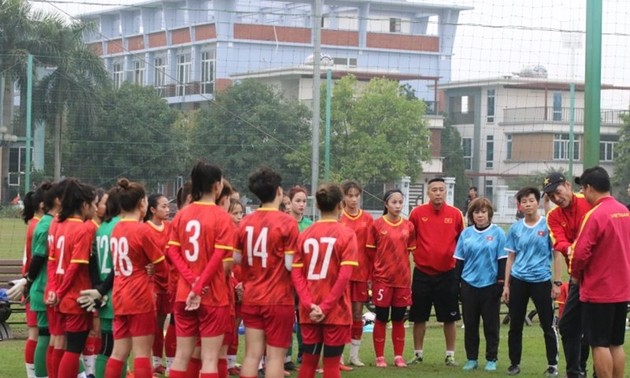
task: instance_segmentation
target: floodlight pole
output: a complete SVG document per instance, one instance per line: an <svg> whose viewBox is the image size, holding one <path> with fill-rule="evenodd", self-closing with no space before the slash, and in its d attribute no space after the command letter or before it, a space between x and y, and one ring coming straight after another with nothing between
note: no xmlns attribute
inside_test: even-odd
<svg viewBox="0 0 630 378"><path fill-rule="evenodd" d="M602 0L587 0L586 15L586 27L585 92L584 127L584 156L583 163L584 169L598 165L599 161L601 114L601 63L602 21Z"/></svg>

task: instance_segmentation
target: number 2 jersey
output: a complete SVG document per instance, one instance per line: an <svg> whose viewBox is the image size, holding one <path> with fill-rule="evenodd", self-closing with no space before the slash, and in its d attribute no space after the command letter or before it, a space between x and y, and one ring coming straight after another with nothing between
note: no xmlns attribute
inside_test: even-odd
<svg viewBox="0 0 630 378"><path fill-rule="evenodd" d="M181 256L188 267L196 277L201 277L204 270L209 264L213 254L217 253L221 254L221 261L231 261L234 247L234 229L231 217L224 209L211 202L194 202L178 212L171 224L171 234L169 246L179 246ZM201 296L201 305L220 307L229 305L228 292L224 271L221 266L218 272L210 276L203 286L209 286L209 291ZM180 276L177 282L176 302L185 302L192 288L189 282Z"/></svg>
<svg viewBox="0 0 630 378"><path fill-rule="evenodd" d="M330 294L340 272L341 267L345 265L358 266L357 255L357 239L355 233L349 228L344 226L335 220L319 220L299 235L298 249L293 261L293 269L301 269L306 279L308 289L314 304L321 304ZM350 291L346 289L331 308L321 324L338 325L348 325L352 324ZM309 318L310 309L300 305L299 322L307 324L313 323Z"/></svg>
<svg viewBox="0 0 630 378"><path fill-rule="evenodd" d="M299 231L297 221L289 215L272 208L260 208L245 217L240 223L235 250L242 252L241 263L242 269L241 276L244 291L242 304L251 306L270 305L294 305L294 292L290 274L285 265L285 255L292 255L296 252Z"/></svg>
<svg viewBox="0 0 630 378"><path fill-rule="evenodd" d="M98 268L100 280L105 281L113 268L111 252L110 251L110 238L114 228L121 218L117 216L110 220L102 223L96 231L96 235L93 250L97 254L98 260ZM110 299L106 302L105 306L99 309L99 317L105 319L113 319L114 315L112 303L112 291L110 290L107 294Z"/></svg>
<svg viewBox="0 0 630 378"><path fill-rule="evenodd" d="M161 262L165 259L161 249L153 239L149 237L148 226L135 219L126 219L122 218L115 226L110 236L110 247L115 275L112 294L114 314L119 315L129 315L146 313L155 311L154 291L153 284L145 268L149 263L156 264ZM165 280L166 276L157 276L157 269L155 279Z"/></svg>

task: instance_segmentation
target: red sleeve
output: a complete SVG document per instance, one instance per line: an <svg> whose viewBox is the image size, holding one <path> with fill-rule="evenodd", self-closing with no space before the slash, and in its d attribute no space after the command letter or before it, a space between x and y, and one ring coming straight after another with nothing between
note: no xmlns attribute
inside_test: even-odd
<svg viewBox="0 0 630 378"><path fill-rule="evenodd" d="M313 303L312 295L308 289L308 285L303 271L304 264L302 247L303 248L302 240L301 238L299 244L298 242L298 247L294 254L292 266L291 277L297 294L299 298L300 303L305 307L310 308Z"/></svg>
<svg viewBox="0 0 630 378"><path fill-rule="evenodd" d="M199 280L193 288L193 292L198 295L200 294L203 287L207 286L211 276L213 276L223 266L222 263L225 258L231 258L230 252L233 250L233 244L235 239L234 234L234 228L231 219L226 212L223 218L225 218L217 220L215 232L216 237L214 243L212 255L208 264L203 270Z"/></svg>
<svg viewBox="0 0 630 378"><path fill-rule="evenodd" d="M376 238L375 236L376 232L375 227L376 229L376 222L373 222L370 226L367 233L366 248L366 250L370 252L374 252L376 248Z"/></svg>
<svg viewBox="0 0 630 378"><path fill-rule="evenodd" d="M572 243L567 239L566 234L561 222L559 208L554 208L548 215L547 219L547 223L550 233L551 241L552 239L553 249L562 253L566 258L568 250Z"/></svg>
<svg viewBox="0 0 630 378"><path fill-rule="evenodd" d="M57 261L53 258L49 258L47 264L47 283L48 291L51 292L55 292L57 291L57 287L56 274L55 274L57 267Z"/></svg>
<svg viewBox="0 0 630 378"><path fill-rule="evenodd" d="M350 280L354 266L350 265L343 265L341 267L335 283L330 291L324 300L319 306L323 313L327 314L336 303L341 296L348 287L348 284Z"/></svg>
<svg viewBox="0 0 630 378"><path fill-rule="evenodd" d="M171 245L167 251L167 255L172 265L174 265L184 279L192 286L197 277L188 266L181 256L181 251L179 245Z"/></svg>
<svg viewBox="0 0 630 378"><path fill-rule="evenodd" d="M415 229L414 225L410 222L409 221L408 226L409 235L407 247L408 251L413 252L416 248L416 236Z"/></svg>
<svg viewBox="0 0 630 378"><path fill-rule="evenodd" d="M299 229L296 220L290 224L289 231L287 235L285 240L284 251L285 254L293 254L297 251L298 247Z"/></svg>
<svg viewBox="0 0 630 378"><path fill-rule="evenodd" d="M161 275L158 272L158 265L167 265L165 264L160 264L166 259L162 251L163 247L160 243L161 243L162 238L152 237L149 229L151 226L145 223L143 226L146 230L143 230L141 243L145 255L150 262L155 268L154 280L157 288L163 292L166 292L168 284L167 273L168 269L164 267L159 268L164 270Z"/></svg>
<svg viewBox="0 0 630 378"><path fill-rule="evenodd" d="M222 249L215 248L213 253L208 264L204 269L197 283L193 286L192 290L196 295L200 295L203 287L207 286L211 276L217 273L219 269L223 267L222 262L226 251Z"/></svg>
<svg viewBox="0 0 630 378"><path fill-rule="evenodd" d="M579 234L574 244L574 248L569 258L570 270L571 276L580 279L586 266L591 258L593 246L598 243L597 236L600 232L597 220L591 217L593 211L587 213L583 220Z"/></svg>

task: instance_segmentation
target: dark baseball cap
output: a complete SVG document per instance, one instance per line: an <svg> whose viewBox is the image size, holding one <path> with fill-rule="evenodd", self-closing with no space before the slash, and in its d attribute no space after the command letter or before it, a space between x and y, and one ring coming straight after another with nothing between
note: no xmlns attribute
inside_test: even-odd
<svg viewBox="0 0 630 378"><path fill-rule="evenodd" d="M550 193L555 191L558 186L566 181L566 179L562 173L556 172L552 172L545 177L543 183L543 193Z"/></svg>

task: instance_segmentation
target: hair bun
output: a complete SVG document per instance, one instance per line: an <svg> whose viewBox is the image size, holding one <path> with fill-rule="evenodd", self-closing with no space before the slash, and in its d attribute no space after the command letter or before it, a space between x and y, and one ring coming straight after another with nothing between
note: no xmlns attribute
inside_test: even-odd
<svg viewBox="0 0 630 378"><path fill-rule="evenodd" d="M130 183L128 179L126 178L120 178L119 180L118 178L117 184L120 188L125 189L125 190L129 188Z"/></svg>

